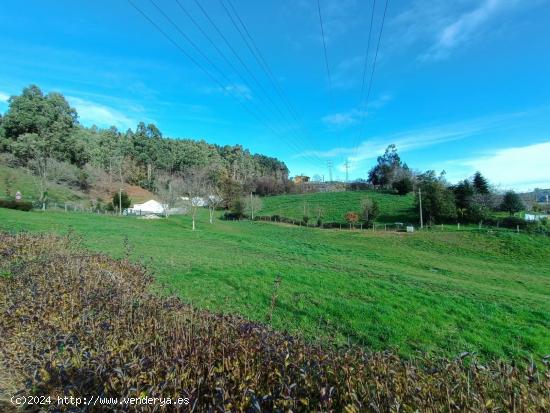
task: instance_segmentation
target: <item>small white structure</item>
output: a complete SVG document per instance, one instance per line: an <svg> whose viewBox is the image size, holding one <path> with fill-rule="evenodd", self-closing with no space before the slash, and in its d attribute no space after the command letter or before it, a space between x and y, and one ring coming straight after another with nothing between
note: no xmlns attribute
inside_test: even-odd
<svg viewBox="0 0 550 413"><path fill-rule="evenodd" d="M407 226L406 228L406 232L411 233L415 232L414 231L414 226Z"/></svg>
<svg viewBox="0 0 550 413"><path fill-rule="evenodd" d="M526 222L527 221L532 222L542 220L548 218L548 216L543 214L528 214L526 213L524 218Z"/></svg>
<svg viewBox="0 0 550 413"><path fill-rule="evenodd" d="M185 204L188 204L194 206L203 207L207 205L207 201L204 198L200 197L194 197L190 199L189 197L180 197L181 200L184 201Z"/></svg>
<svg viewBox="0 0 550 413"><path fill-rule="evenodd" d="M141 204L135 204L130 208L127 209L127 214L147 215L148 214L164 214L168 206L164 205L159 202L155 200L150 200Z"/></svg>

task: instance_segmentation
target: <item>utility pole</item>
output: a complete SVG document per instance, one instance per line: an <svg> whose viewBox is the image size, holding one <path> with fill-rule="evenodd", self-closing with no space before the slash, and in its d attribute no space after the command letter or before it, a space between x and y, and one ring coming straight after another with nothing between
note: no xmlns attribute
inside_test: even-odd
<svg viewBox="0 0 550 413"><path fill-rule="evenodd" d="M346 162L344 164L346 172L346 176L345 181L347 184L349 177L349 160L346 159Z"/></svg>
<svg viewBox="0 0 550 413"><path fill-rule="evenodd" d="M332 182L333 180L332 174L332 170L333 162L332 161L328 161L327 163L329 172L329 182Z"/></svg>
<svg viewBox="0 0 550 413"><path fill-rule="evenodd" d="M419 188L419 204L420 220L420 224L421 230L423 227L423 222L422 205L422 201L421 188Z"/></svg>

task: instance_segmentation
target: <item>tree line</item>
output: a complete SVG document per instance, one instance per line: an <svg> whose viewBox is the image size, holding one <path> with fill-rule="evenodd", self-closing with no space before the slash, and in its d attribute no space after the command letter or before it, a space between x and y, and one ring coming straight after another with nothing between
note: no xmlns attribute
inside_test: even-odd
<svg viewBox="0 0 550 413"><path fill-rule="evenodd" d="M415 197L416 210L421 212L427 224L450 222L476 223L490 219L495 211L505 211L512 215L526 208L519 195L512 191L500 194L479 171L469 178L452 185L446 179L444 171L439 174L432 170L423 172L411 170L407 164L402 162L395 145L391 144L387 147L384 154L378 157L376 165L370 169L367 182L375 188L393 191L396 194L403 195L414 191ZM349 219L355 217L350 214Z"/></svg>
<svg viewBox="0 0 550 413"><path fill-rule="evenodd" d="M115 126L105 129L94 127L85 127L78 122L78 113L69 104L62 94L55 92L45 93L35 84L23 89L21 95L10 97L8 110L0 119L0 149L13 165L28 167L39 177L40 200L44 206L48 199L48 187L52 181L68 181L84 190L95 184L98 179L108 180L108 186L130 183L155 192L163 192L169 181L199 174L207 176L211 185L217 188L226 188L226 192L255 193L265 195L285 192L289 184L287 166L278 159L259 154L254 154L240 145L218 145L190 139L175 139L164 137L156 125L140 122L134 130L120 131Z"/></svg>

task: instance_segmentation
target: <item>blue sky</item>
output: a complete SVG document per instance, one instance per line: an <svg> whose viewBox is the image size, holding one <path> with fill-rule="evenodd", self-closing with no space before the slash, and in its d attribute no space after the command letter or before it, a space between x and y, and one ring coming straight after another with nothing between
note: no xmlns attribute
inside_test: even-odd
<svg viewBox="0 0 550 413"><path fill-rule="evenodd" d="M327 76L316 0L261 1L231 0L269 68L265 72L244 43L222 5L231 10L228 0L198 0L229 43L230 49L193 0L179 0L183 9L173 0L133 0L136 5L211 75L203 72L126 1L3 1L0 16L0 112L7 110L7 98L31 83L63 93L78 111L83 125L134 127L139 120L156 123L166 136L201 139L220 144L241 144L251 150L284 159L293 174L328 175L327 161L333 161L335 177L344 178L344 160L350 159L350 178L364 177L386 145L395 142L403 159L413 168L445 170L451 182L470 175L479 168L499 188L531 189L550 185L550 0L415 0L389 0L368 106L361 102L361 87L372 5L372 0L320 0L331 83ZM376 0L366 83L369 79L386 0ZM216 45L211 44L183 11L187 11ZM199 54L185 39L182 33L194 42L204 55ZM173 27L159 9L178 26Z"/></svg>

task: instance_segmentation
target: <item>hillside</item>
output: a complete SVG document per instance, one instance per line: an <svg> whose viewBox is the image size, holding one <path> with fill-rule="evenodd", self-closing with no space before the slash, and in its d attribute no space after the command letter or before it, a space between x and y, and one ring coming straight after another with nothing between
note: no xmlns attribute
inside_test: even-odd
<svg viewBox="0 0 550 413"><path fill-rule="evenodd" d="M418 219L414 209L414 196L410 194L405 196L394 195L375 191L350 191L346 192L328 192L304 194L271 196L263 199L263 204L260 215L277 215L288 218L300 220L304 217L304 208L309 219L317 219L318 208L322 209L323 222L345 222L344 216L347 211L360 211L361 200L366 197L376 200L380 208L380 214L376 221L382 223L393 223L397 222L408 223L416 223Z"/></svg>
<svg viewBox="0 0 550 413"><path fill-rule="evenodd" d="M200 308L241 315L253 320L266 321L273 294L277 295L271 322L275 328L314 339L342 344L349 342L360 344L373 351L393 349L403 356L413 357L418 351L454 357L465 351L473 352L486 359L541 360L550 347L550 267L549 262L550 238L511 233L493 233L428 231L409 234L363 231L322 230L249 221L231 222L217 220L210 226L207 211L201 211L196 232L190 231L190 217L174 217L153 221L79 213L47 212L22 212L0 209L0 230L24 230L65 234L70 228L73 234L81 237L86 247L118 257L128 254L135 260L147 262L163 289ZM282 279L278 290L273 286L278 275Z"/></svg>
<svg viewBox="0 0 550 413"><path fill-rule="evenodd" d="M79 190L66 184L51 183L48 193L48 207L62 206L64 203L81 205L85 207L89 207L92 200L100 199L103 201L109 201L114 193L118 192L118 187L116 183L110 185L95 185L86 191ZM20 191L24 199L33 202L39 201L39 187L37 183L37 177L24 168L15 168L9 167L0 163L0 198L7 197L7 187L10 187L11 196L13 197L16 191ZM149 191L136 185L125 184L124 188L133 202L143 202L155 198L155 195Z"/></svg>
<svg viewBox="0 0 550 413"><path fill-rule="evenodd" d="M14 196L16 191L20 191L25 200L36 201L39 199L39 191L37 181L38 178L32 174L25 168L12 168L0 163L0 198L6 197L8 186L10 186L11 196ZM53 202L61 204L67 202L73 202L78 203L87 200L89 197L82 192L63 185L52 183L48 193L49 198Z"/></svg>

